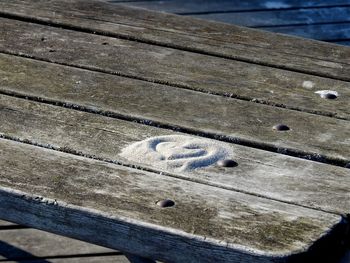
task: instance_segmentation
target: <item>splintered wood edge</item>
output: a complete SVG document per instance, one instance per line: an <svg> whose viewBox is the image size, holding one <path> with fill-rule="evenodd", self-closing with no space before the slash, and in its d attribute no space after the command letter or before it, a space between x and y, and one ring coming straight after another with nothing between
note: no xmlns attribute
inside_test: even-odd
<svg viewBox="0 0 350 263"><path fill-rule="evenodd" d="M141 256L172 262L183 262L193 254L203 262L240 262L244 260L251 262L283 262L287 257L305 253L321 240L332 235L333 229L343 225L344 221L340 216L239 193L174 179L101 162L10 141L2 140L4 161L7 166L3 173L2 186L0 196L1 203L0 212L2 219L30 226ZM174 191L177 186L182 188L176 195L179 206L174 210L158 210L153 203L154 199ZM207 229L214 221L218 224L227 223L227 212L230 216L232 223L236 222L238 228L247 225L245 221L254 220L251 225L253 232L234 229L227 225L221 225L225 230L221 233L209 233L214 229ZM108 193L91 195L95 190L88 191L91 183L97 184L97 180L104 189L106 184L116 187L113 191L124 191L122 197L113 197ZM194 226L198 227L195 234L182 230ZM208 214L208 219L197 219L196 214ZM12 160L11 153L26 160ZM127 206L122 203L126 201L125 193L131 198ZM47 197L32 194L33 192L51 196ZM68 201L51 199L59 196ZM200 208L204 201L208 210ZM181 221L190 212L189 220ZM50 161L50 167L42 166ZM142 195L144 200L139 200L138 195ZM260 244L265 240L271 244ZM30 169L28 174L22 169ZM55 179L58 174L63 179ZM74 193L80 188L82 193ZM190 188L192 195L187 195ZM200 223L208 224L205 228ZM17 189L10 188L15 184ZM239 216L235 221L234 214ZM190 210L194 205L196 210ZM84 202L88 205L81 207ZM20 180L25 174L26 178Z"/></svg>

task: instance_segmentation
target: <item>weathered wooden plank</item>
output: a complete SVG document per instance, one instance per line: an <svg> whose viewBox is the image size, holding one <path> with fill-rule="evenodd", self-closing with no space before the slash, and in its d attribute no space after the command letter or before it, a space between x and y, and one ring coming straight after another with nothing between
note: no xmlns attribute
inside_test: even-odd
<svg viewBox="0 0 350 263"><path fill-rule="evenodd" d="M0 229L2 226L6 226L15 225L13 223L6 221L0 220Z"/></svg>
<svg viewBox="0 0 350 263"><path fill-rule="evenodd" d="M184 0L164 1L130 1L110 0L106 0L106 2L113 3L121 3L125 5L159 11L172 13L185 14L219 12L235 11L264 10L289 9L292 8L327 7L338 5L350 5L350 1L346 0L324 1L313 1L287 0L277 1L263 0L265 1L257 0L244 1L234 0L218 0L214 1L210 0L196 0L188 1Z"/></svg>
<svg viewBox="0 0 350 263"><path fill-rule="evenodd" d="M349 169L341 168L303 160L241 146L225 143L225 147L229 147L233 153L231 157L239 164L235 168L224 168L214 165L190 171L176 172L151 164L131 160L119 155L125 147L133 143L152 137L168 135L182 135L180 133L98 115L38 103L6 96L0 96L0 131L2 135L16 139L23 140L59 150L121 163L131 166L146 167L173 176L222 188L235 190L274 199L331 212L342 214L350 213L350 194L348 190L350 185ZM82 79L88 76L83 74ZM51 78L43 72L46 77Z"/></svg>
<svg viewBox="0 0 350 263"><path fill-rule="evenodd" d="M349 162L350 156L349 125L348 121L274 107L218 96L126 78L51 64L7 55L1 55L1 92L6 93L18 93L24 96L31 96L76 105L92 111L107 111L118 117L152 121L154 126L158 124L172 128L179 128L187 132L197 134L204 133L211 137L216 137L242 144L322 161L333 162L343 165ZM349 111L347 99L350 89L343 88L343 94L335 102L332 107ZM73 60L77 49L71 47L72 52L53 52L56 60ZM283 123L289 126L291 130L284 132L279 132L273 129L274 124ZM165 68L159 67L153 71L170 75L175 73ZM314 101L332 104L315 93ZM152 63L146 59L149 64L148 69L152 72ZM103 63L102 54L96 63ZM136 70L136 64L128 70ZM118 58L120 68L124 67ZM207 107L214 104L216 107ZM133 57L138 57L135 52ZM32 30L30 35L35 34ZM114 57L108 55L104 57ZM84 46L89 45L85 42Z"/></svg>
<svg viewBox="0 0 350 263"><path fill-rule="evenodd" d="M290 262L310 262L316 254L328 257L341 251L331 250L324 255L325 246L333 245L339 248L346 237L343 227L347 227L346 221L339 222L339 216L230 191L147 172L105 163L54 151L6 140L0 140L0 164L1 168L0 214L2 218L71 237L142 256L176 263L181 262L285 262L285 258L293 254L297 256ZM168 197L176 202L174 207L160 208L156 202ZM313 243L323 237L323 241Z"/></svg>
<svg viewBox="0 0 350 263"><path fill-rule="evenodd" d="M149 11L133 9L121 6L113 5L99 1L89 1L77 0L53 1L41 0L34 3L31 1L16 0L9 2L0 2L0 6L3 15L17 16L57 26L104 34L183 49L203 53L246 61L265 65L340 79L349 81L350 58L350 48L286 36L277 35L260 31L223 24L166 14L161 14Z"/></svg>
<svg viewBox="0 0 350 263"><path fill-rule="evenodd" d="M46 258L49 257L59 257L66 256L64 257L75 256L87 256L90 254L112 253L114 250L94 245L84 242L72 239L33 229L22 229L20 230L4 230L0 231L0 260L2 261L19 259L24 260L34 259L36 257ZM119 256L114 257L118 258Z"/></svg>
<svg viewBox="0 0 350 263"><path fill-rule="evenodd" d="M337 24L314 25L295 26L273 27L266 27L262 29L267 30L273 32L287 34L292 34L304 37L313 38L325 41L331 41L339 39L350 39L350 23L335 23Z"/></svg>
<svg viewBox="0 0 350 263"><path fill-rule="evenodd" d="M122 40L65 30L5 19L1 19L1 28L3 41L0 46L0 50L3 51L23 54L37 58L55 62L111 72L115 72L135 78L146 79L151 82L159 82L196 90L241 98L245 100L251 100L273 105L343 118L350 119L350 109L347 104L347 99L350 95L350 83L277 69L240 62L233 61L161 47L137 43L132 41ZM335 100L324 100L315 91L335 89L341 95Z"/></svg>
<svg viewBox="0 0 350 263"><path fill-rule="evenodd" d="M282 26L288 26L287 29L294 29L290 31L290 34L295 34L295 26L300 25L304 26L304 28L309 26L308 24L322 23L322 27L327 23L338 23L332 27L339 26L339 22L343 23L346 21L350 22L349 18L350 16L350 6L348 7L332 7L309 9L298 9L278 11L262 11L234 13L226 13L198 14L194 14L193 16L198 18L211 20L251 27L267 27L271 26L275 27ZM314 32L317 39L320 39L320 34ZM284 33L289 33L289 31L284 31Z"/></svg>

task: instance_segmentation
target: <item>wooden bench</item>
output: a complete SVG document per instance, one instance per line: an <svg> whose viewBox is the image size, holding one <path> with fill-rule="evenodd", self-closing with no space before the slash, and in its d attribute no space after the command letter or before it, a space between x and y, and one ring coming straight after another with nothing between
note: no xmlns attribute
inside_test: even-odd
<svg viewBox="0 0 350 263"><path fill-rule="evenodd" d="M14 0L0 2L0 133L0 218L9 221L125 252L131 262L237 262L338 262L349 248L350 164L350 109L348 101L350 94L350 48L223 24L111 5L101 1L71 0L39 0L35 1Z"/></svg>

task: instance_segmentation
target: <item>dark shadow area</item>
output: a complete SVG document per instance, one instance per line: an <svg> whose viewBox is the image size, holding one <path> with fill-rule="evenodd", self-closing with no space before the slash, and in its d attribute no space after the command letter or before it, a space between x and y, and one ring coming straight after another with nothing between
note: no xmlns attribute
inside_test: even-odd
<svg viewBox="0 0 350 263"><path fill-rule="evenodd" d="M18 262L24 260L35 260L36 263L49 263L51 262L44 259L41 259L30 253L5 242L1 241L0 242L0 255L6 259L1 260L0 258L0 262L2 261L9 260L16 261Z"/></svg>
<svg viewBox="0 0 350 263"><path fill-rule="evenodd" d="M350 215L348 215L337 225L326 235L312 245L307 252L289 257L286 263L345 263L344 260L349 252L350 246Z"/></svg>

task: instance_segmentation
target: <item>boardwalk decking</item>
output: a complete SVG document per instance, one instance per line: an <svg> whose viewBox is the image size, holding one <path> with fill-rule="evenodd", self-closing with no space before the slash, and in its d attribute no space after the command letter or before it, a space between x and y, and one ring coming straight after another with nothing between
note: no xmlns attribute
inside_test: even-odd
<svg viewBox="0 0 350 263"><path fill-rule="evenodd" d="M188 15L272 30L284 30L289 33L312 31L307 37L345 43L347 38L348 1L321 2L282 1L276 2L250 1L255 7L243 1L200 1L115 1L123 4L182 14L182 18L164 14L158 14L92 1L35 1L14 0L0 2L0 168L0 213L2 218L56 233L152 258L173 262L285 262L286 257L291 262L349 263L349 255L338 259L346 251L349 204L349 175L350 153L349 140L350 48L192 19ZM128 262L120 252L2 221L0 225L0 261L44 263L51 262ZM223 147L235 164L228 168L214 163L199 169L180 169L181 163L166 168L122 154L130 146L151 138L170 145L183 136ZM163 209L155 202L164 198L175 200L175 207ZM169 155L169 149L162 150L170 161L184 158L176 152ZM344 35L340 36L336 30L313 30L324 25L324 29L344 26ZM185 145L190 157L197 157L192 145Z"/></svg>

